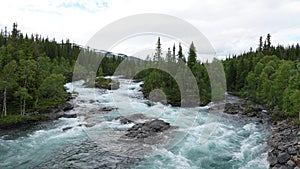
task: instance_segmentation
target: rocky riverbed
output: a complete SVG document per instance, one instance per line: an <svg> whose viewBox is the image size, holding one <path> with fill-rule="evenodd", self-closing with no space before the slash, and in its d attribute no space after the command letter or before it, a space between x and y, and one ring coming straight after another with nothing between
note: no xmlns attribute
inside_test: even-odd
<svg viewBox="0 0 300 169"><path fill-rule="evenodd" d="M292 120L286 119L288 120L275 121L271 120L271 114L262 106L254 103L248 100L229 95L228 94L226 103L222 103L224 107L224 113L234 115L239 118L245 119L250 121L254 121L258 123L266 124L270 126L271 134L268 139L268 144L269 148L268 155L269 168L274 169L300 169L300 131L298 126L294 124ZM212 107L210 111L216 111L217 107Z"/></svg>

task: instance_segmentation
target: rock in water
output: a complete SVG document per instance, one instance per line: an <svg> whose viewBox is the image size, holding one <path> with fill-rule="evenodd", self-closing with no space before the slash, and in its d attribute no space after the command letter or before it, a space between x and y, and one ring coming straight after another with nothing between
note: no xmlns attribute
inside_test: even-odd
<svg viewBox="0 0 300 169"><path fill-rule="evenodd" d="M77 116L77 114L64 114L62 115L61 116L61 117L66 118L76 118Z"/></svg>
<svg viewBox="0 0 300 169"><path fill-rule="evenodd" d="M116 120L119 120L121 124L126 124L135 122L123 116L119 116L121 117L117 117Z"/></svg>
<svg viewBox="0 0 300 169"><path fill-rule="evenodd" d="M146 123L139 123L134 125L134 126L127 130L129 132L125 134L125 135L132 138L144 138L155 135L156 134L160 132L162 132L169 129L171 127L170 124L162 120L156 119L155 120L144 122Z"/></svg>
<svg viewBox="0 0 300 169"><path fill-rule="evenodd" d="M61 130L66 131L72 129L72 127L66 127Z"/></svg>
<svg viewBox="0 0 300 169"><path fill-rule="evenodd" d="M101 111L110 111L117 110L117 108L111 107L104 107L98 110Z"/></svg>
<svg viewBox="0 0 300 169"><path fill-rule="evenodd" d="M117 81L118 82L113 82L109 83L108 87L109 85L109 88L107 89L112 90L117 90L119 87L120 83Z"/></svg>
<svg viewBox="0 0 300 169"><path fill-rule="evenodd" d="M64 104L63 104L61 108L63 111L68 111L73 109L74 107L74 105L68 102Z"/></svg>

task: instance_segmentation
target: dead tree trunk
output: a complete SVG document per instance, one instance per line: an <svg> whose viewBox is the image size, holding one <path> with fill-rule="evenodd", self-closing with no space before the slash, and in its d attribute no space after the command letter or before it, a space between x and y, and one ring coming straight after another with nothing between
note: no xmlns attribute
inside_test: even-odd
<svg viewBox="0 0 300 169"><path fill-rule="evenodd" d="M7 103L6 98L7 88L5 87L3 94L3 108L2 112L4 115L5 117L7 114L7 112L6 101Z"/></svg>

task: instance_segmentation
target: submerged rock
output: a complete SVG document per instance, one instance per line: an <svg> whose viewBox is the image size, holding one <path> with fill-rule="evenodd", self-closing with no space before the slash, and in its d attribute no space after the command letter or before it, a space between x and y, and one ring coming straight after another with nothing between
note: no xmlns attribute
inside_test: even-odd
<svg viewBox="0 0 300 169"><path fill-rule="evenodd" d="M119 116L121 117L118 117L114 120L119 120L121 124L126 124L135 122L123 116Z"/></svg>
<svg viewBox="0 0 300 169"><path fill-rule="evenodd" d="M104 108L100 108L99 111L110 111L117 110L117 108L111 107L102 107Z"/></svg>
<svg viewBox="0 0 300 169"><path fill-rule="evenodd" d="M72 127L66 127L61 130L66 131L72 129Z"/></svg>
<svg viewBox="0 0 300 169"><path fill-rule="evenodd" d="M89 128L95 126L95 124L91 123L84 123L82 124L77 125L80 127L86 126L85 127Z"/></svg>
<svg viewBox="0 0 300 169"><path fill-rule="evenodd" d="M77 114L62 114L61 117L66 118L76 118L77 116Z"/></svg>

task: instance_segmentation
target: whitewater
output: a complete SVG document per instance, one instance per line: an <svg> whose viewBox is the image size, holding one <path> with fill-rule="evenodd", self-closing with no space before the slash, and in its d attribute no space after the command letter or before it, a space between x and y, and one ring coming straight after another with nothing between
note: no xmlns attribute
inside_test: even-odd
<svg viewBox="0 0 300 169"><path fill-rule="evenodd" d="M61 118L55 121L45 122L28 129L14 129L0 133L0 168L135 168L139 169L170 168L186 169L207 168L220 168L264 169L268 168L267 155L267 145L266 140L269 134L268 127L264 125L220 113L209 113L209 109L213 104L204 107L186 108L174 107L145 99L140 91L142 82L134 82L130 80L115 77L120 81L120 88L116 90L107 90L91 88L85 88L82 80L66 84L68 91L78 93L76 98L71 101L75 108L67 113L77 114L77 118ZM146 144L121 142L117 139L135 124L122 124L116 118L120 116L128 116L134 114L142 114L150 118L158 118L178 127L163 136L167 141L161 142ZM139 149L140 146L149 147L149 149ZM102 111L108 107L112 111ZM146 119L140 119L141 123Z"/></svg>

